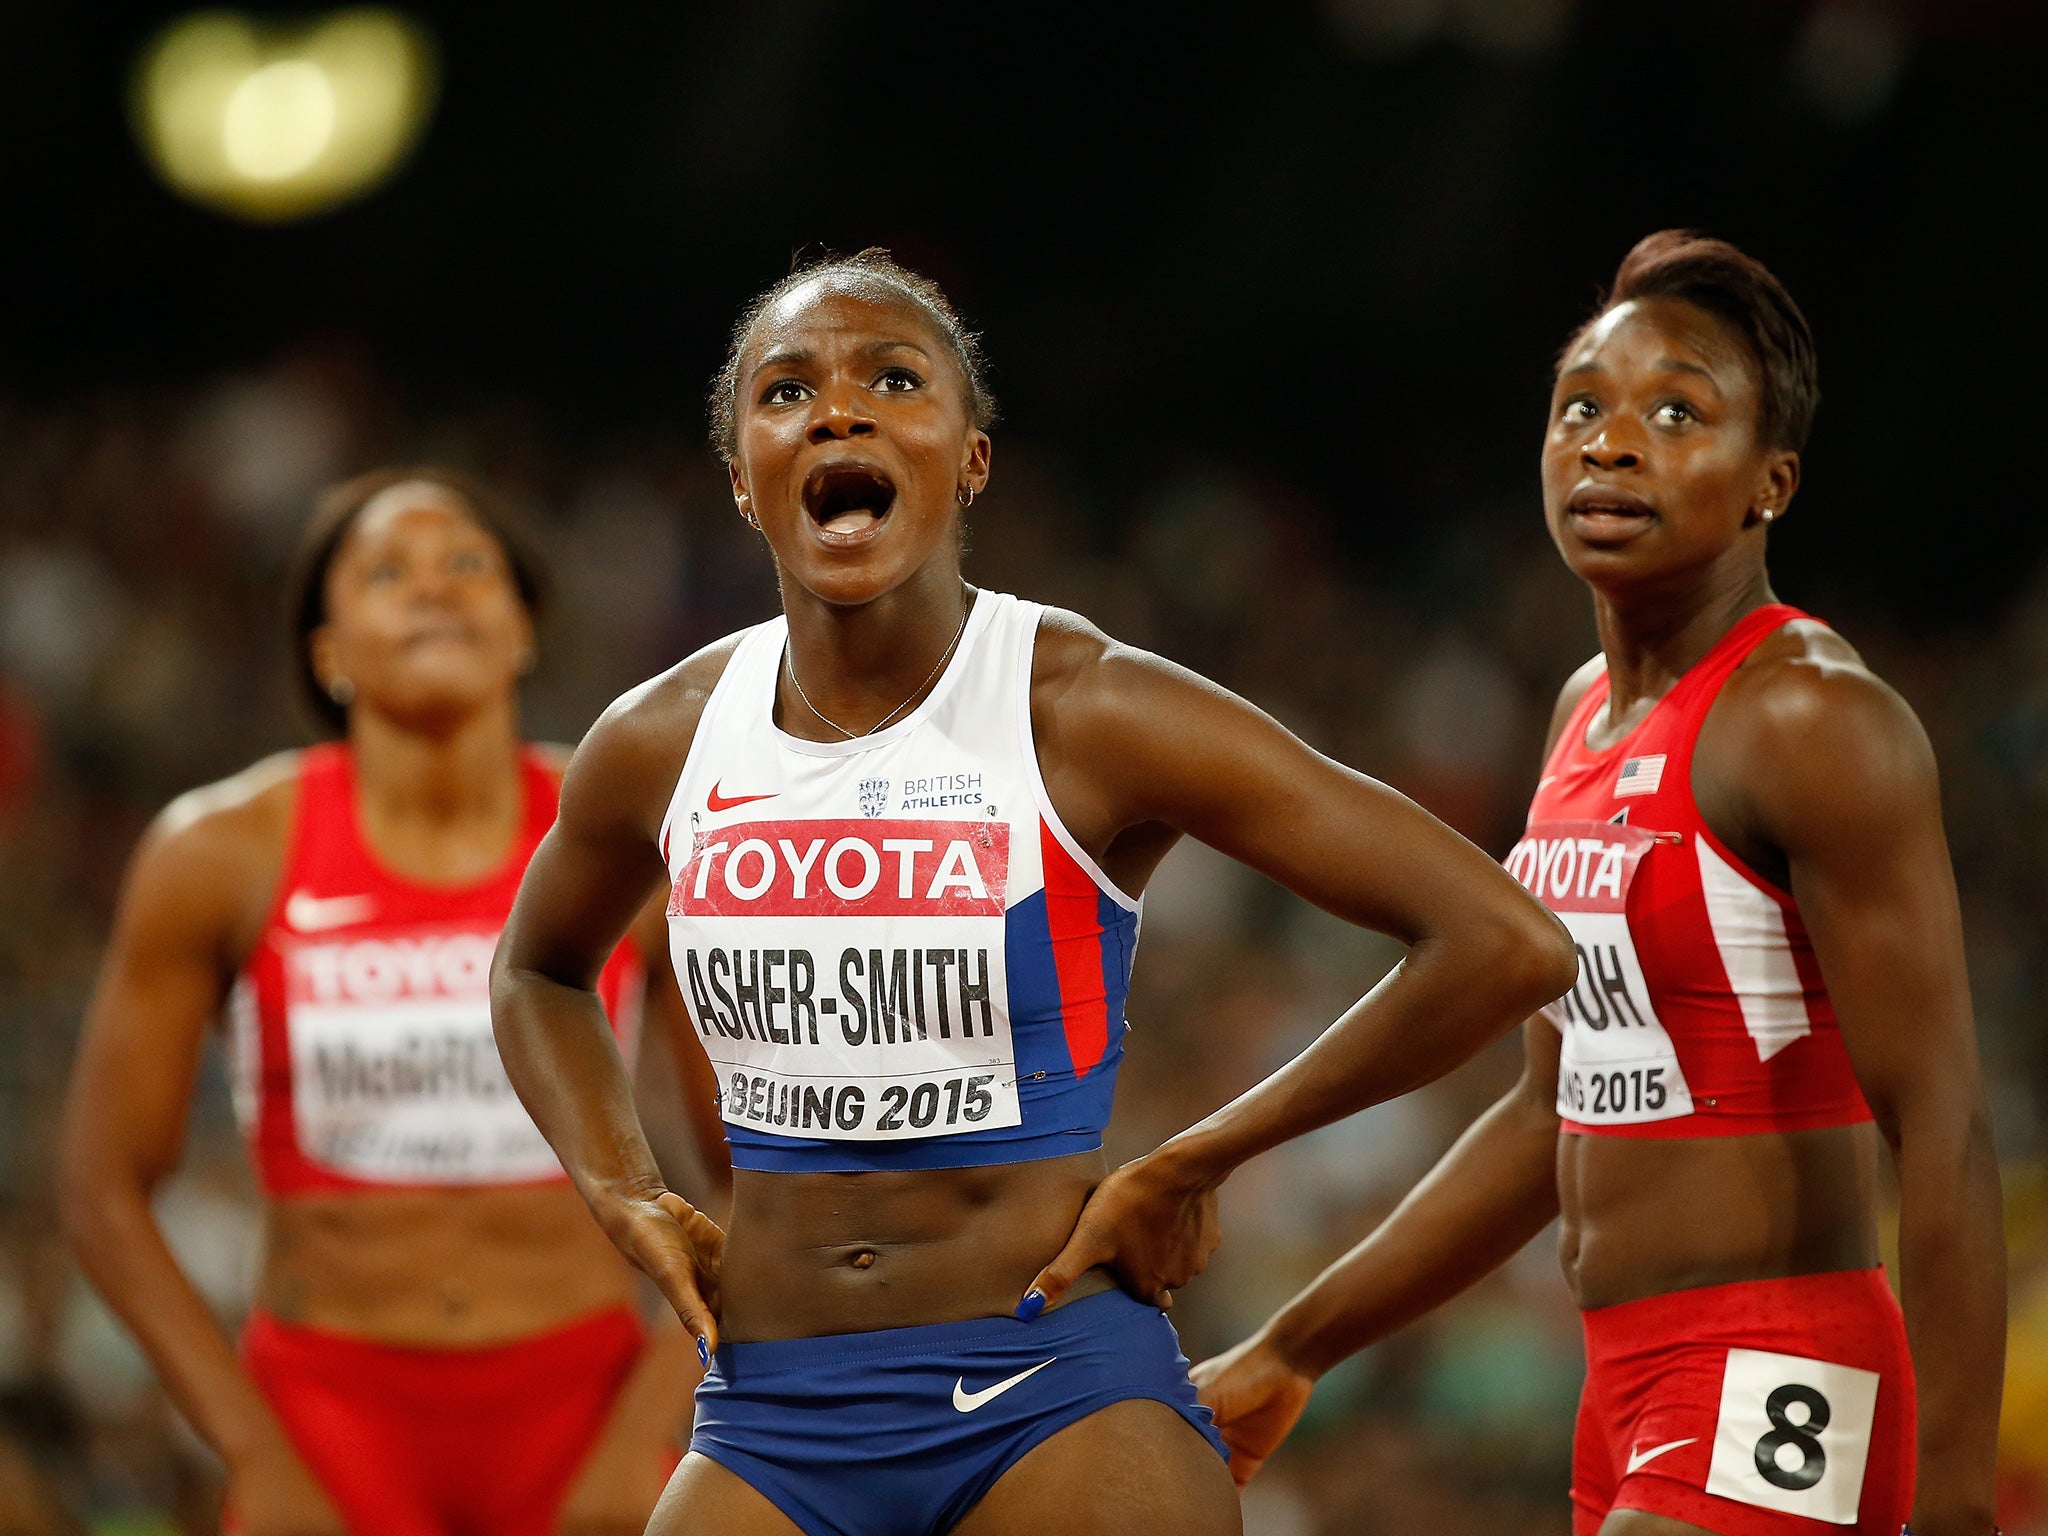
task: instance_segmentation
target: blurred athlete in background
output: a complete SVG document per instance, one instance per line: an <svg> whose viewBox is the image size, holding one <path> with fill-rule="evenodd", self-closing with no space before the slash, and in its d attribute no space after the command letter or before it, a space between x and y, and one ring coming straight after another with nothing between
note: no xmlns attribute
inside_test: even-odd
<svg viewBox="0 0 2048 1536"><path fill-rule="evenodd" d="M506 1081L489 1028L489 959L529 856L554 818L561 756L519 739L517 685L532 663L540 571L489 494L466 479L427 469L364 476L332 492L307 530L293 607L298 669L318 712L344 740L273 758L171 804L134 855L75 1074L63 1146L63 1216L86 1273L138 1337L175 1401L228 1463L230 1522L248 1535L437 1536L639 1531L665 1479L699 1368L689 1336L673 1328L647 1338L635 1312L636 1279L598 1229ZM238 1360L151 1219L150 1193L177 1167L203 1041L226 1003L236 1107L269 1209L261 1274ZM663 946L657 909L631 945L606 954L600 988L607 1026L630 1056L641 1012L642 958ZM678 1036L679 1056L707 1109L712 1091L700 1049ZM667 983L648 993L665 1024L680 1016ZM709 1167L724 1174L723 1143L708 1141Z"/></svg>
<svg viewBox="0 0 2048 1536"><path fill-rule="evenodd" d="M1916 717L1836 633L1773 597L1765 566L1768 530L1790 505L1819 392L1807 322L1771 273L1730 245L1674 231L1648 237L1623 261L1606 304L1563 351L1541 464L1547 524L1569 567L1592 588L1602 649L1563 689L1525 835L1508 865L1571 926L1581 954L1576 988L1526 1027L1525 1074L1380 1228L1244 1344L1196 1373L1246 1479L1290 1429L1323 1370L1479 1280L1560 1215L1563 1268L1584 1317L1589 1369L1578 1423L1572 1495L1577 1536L1801 1536L1830 1524L1874 1536L1940 1536L1989 1536L2004 1330L2005 1268L1998 1189L1934 763ZM1877 1134L1891 1146L1900 1182L1904 1321L1879 1264Z"/></svg>
<svg viewBox="0 0 2048 1536"><path fill-rule="evenodd" d="M664 1534L1206 1536L1239 1530L1238 1502L1162 1308L1215 1247L1215 1189L1247 1157L1446 1071L1571 978L1564 932L1485 856L1400 796L1318 755L1237 698L1074 617L962 582L961 512L989 480L988 405L975 346L936 286L874 253L793 274L745 311L714 401L739 513L760 530L778 567L784 616L719 642L619 701L584 741L565 781L562 817L536 854L498 958L495 1018L509 1073L605 1225L715 1350L691 1447L650 1528ZM1404 964L1288 1067L1149 1155L1107 1174L1100 1143L1119 1062L1141 891L1184 832L1238 857L1332 911L1412 944ZM732 1239L665 1189L645 1150L597 994L604 958L652 891L669 891L673 955L700 1034L718 1067L736 1174Z"/></svg>

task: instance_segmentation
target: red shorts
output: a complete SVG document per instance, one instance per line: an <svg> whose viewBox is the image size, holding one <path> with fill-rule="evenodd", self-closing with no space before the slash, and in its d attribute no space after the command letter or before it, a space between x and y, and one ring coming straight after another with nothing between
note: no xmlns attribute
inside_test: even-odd
<svg viewBox="0 0 2048 1536"><path fill-rule="evenodd" d="M1863 1536L1897 1536L1910 1511L1915 1455L1915 1389L1902 1315L1881 1268L1702 1287L1584 1312L1588 1368L1576 1429L1573 1483L1574 1536L1594 1536L1610 1509L1657 1514L1725 1536L1818 1536L1828 1525Z"/></svg>
<svg viewBox="0 0 2048 1536"><path fill-rule="evenodd" d="M604 1428L611 1405L644 1348L644 1329L629 1308L611 1308L531 1338L489 1347L440 1349L398 1346L287 1324L260 1310L250 1315L240 1350L245 1370L272 1407L296 1450L358 1536L548 1536L575 1474Z"/></svg>

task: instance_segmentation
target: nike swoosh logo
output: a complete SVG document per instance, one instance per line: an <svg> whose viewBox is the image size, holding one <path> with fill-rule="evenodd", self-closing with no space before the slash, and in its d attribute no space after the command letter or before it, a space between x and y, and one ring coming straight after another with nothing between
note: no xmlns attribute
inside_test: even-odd
<svg viewBox="0 0 2048 1536"><path fill-rule="evenodd" d="M961 1413L971 1412L1016 1386L1031 1376L1055 1362L1056 1356L989 1387L970 1393L965 1390L963 1377L957 1379L953 1394L953 1406Z"/></svg>
<svg viewBox="0 0 2048 1536"><path fill-rule="evenodd" d="M302 890L292 894L285 903L283 915L287 926L302 932L317 932L364 921L375 913L376 899L366 895L320 898Z"/></svg>
<svg viewBox="0 0 2048 1536"><path fill-rule="evenodd" d="M1631 1475L1644 1465L1670 1451L1699 1442L1697 1437L1672 1441L1644 1452L1638 1453L1632 1450L1627 1462L1625 1475Z"/></svg>
<svg viewBox="0 0 2048 1536"><path fill-rule="evenodd" d="M716 814L749 803L775 797L776 791L762 794L727 797L720 795L720 784L715 784L707 797L707 809Z"/></svg>

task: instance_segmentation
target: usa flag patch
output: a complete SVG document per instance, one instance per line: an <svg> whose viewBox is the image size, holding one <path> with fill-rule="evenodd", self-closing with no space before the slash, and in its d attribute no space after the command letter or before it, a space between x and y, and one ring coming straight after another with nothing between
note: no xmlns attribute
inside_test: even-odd
<svg viewBox="0 0 2048 1536"><path fill-rule="evenodd" d="M1620 797L1655 793L1660 786L1666 760L1665 753L1627 759L1623 764L1613 790L1614 797Z"/></svg>

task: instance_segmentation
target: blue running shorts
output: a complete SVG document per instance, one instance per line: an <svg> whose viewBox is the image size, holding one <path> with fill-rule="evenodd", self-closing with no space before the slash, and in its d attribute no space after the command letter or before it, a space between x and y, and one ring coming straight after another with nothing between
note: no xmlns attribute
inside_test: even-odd
<svg viewBox="0 0 2048 1536"><path fill-rule="evenodd" d="M959 1522L1011 1466L1045 1439L1097 1410L1125 1400L1155 1400L1177 1411L1227 1460L1210 1411L1198 1403L1174 1329L1162 1311L1114 1290L1083 1298L1029 1323L997 1318L791 1340L721 1345L697 1394L692 1449L744 1479L811 1536L941 1536Z"/></svg>

